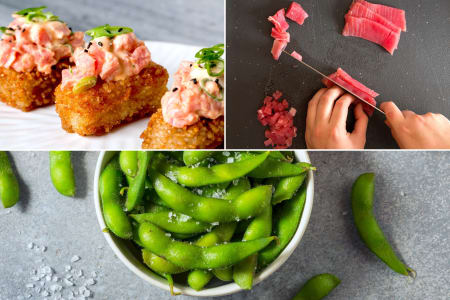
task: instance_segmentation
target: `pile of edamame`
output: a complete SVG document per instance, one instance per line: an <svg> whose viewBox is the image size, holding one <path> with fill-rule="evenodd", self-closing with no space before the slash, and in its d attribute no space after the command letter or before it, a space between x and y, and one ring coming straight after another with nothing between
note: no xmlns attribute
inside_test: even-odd
<svg viewBox="0 0 450 300"><path fill-rule="evenodd" d="M181 152L150 152L122 151L111 159L101 173L99 186L104 219L109 231L121 238L134 241L142 254L142 261L154 272L167 279L172 293L174 279L183 278L194 290L201 290L215 277L224 281L235 281L242 289L251 289L255 273L263 269L276 259L293 237L299 224L306 199L306 180L308 171L315 169L308 163L296 162L292 152L185 151Z"/></svg>

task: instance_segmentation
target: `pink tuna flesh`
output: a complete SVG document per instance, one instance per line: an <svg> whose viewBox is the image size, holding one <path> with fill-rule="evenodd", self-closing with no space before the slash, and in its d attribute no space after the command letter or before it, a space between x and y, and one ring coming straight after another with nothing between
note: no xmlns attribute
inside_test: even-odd
<svg viewBox="0 0 450 300"><path fill-rule="evenodd" d="M300 25L304 25L303 24L308 15L301 5L296 2L292 2L286 14L286 17L296 22Z"/></svg>
<svg viewBox="0 0 450 300"><path fill-rule="evenodd" d="M348 11L348 15L356 17L364 18L369 19L380 24L385 26L391 30L399 33L401 32L401 28L396 25L386 18L358 2L354 2L351 7L349 13Z"/></svg>
<svg viewBox="0 0 450 300"><path fill-rule="evenodd" d="M371 10L381 15L402 29L402 31L406 31L406 22L405 11L403 10L392 7L379 4L375 4L368 2L364 0L356 0L353 2L359 3L367 7Z"/></svg>

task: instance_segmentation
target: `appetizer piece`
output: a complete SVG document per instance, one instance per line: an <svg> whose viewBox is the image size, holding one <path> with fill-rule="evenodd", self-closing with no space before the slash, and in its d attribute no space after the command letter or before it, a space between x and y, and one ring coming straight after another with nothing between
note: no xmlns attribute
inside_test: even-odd
<svg viewBox="0 0 450 300"><path fill-rule="evenodd" d="M107 133L117 126L154 113L160 106L161 98L167 90L168 73L165 68L153 62L149 51L143 42L136 37L131 28L106 25L86 31L93 39L83 48L76 48L72 57L76 67L62 70L62 83L55 91L56 111L60 116L63 129L69 132L75 132L81 135L99 135Z"/></svg>
<svg viewBox="0 0 450 300"><path fill-rule="evenodd" d="M69 66L69 60L73 49L84 44L84 34L80 32L74 32L56 16L49 12L43 12L46 6L32 8L28 8L17 12L12 15L14 19L7 27L0 27L3 35L0 41L0 101L24 111L29 111L38 107L54 103L54 90L61 81L61 71Z"/></svg>
<svg viewBox="0 0 450 300"><path fill-rule="evenodd" d="M174 76L174 84L161 100L162 108L150 118L147 129L140 135L143 140L142 148L147 149L198 149L215 148L223 144L224 126L224 61L222 57L224 50L224 45L220 44L209 48L202 49L196 54L197 62L183 61Z"/></svg>

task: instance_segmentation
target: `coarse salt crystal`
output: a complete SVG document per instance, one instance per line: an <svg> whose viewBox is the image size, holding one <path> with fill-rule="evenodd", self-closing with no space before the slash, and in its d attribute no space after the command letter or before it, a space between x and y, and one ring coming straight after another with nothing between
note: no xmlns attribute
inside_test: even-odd
<svg viewBox="0 0 450 300"><path fill-rule="evenodd" d="M85 284L88 285L93 285L97 282L92 278L90 278L86 280Z"/></svg>
<svg viewBox="0 0 450 300"><path fill-rule="evenodd" d="M71 263L79 261L81 258L79 256L75 255L71 258L71 262L73 262Z"/></svg>
<svg viewBox="0 0 450 300"><path fill-rule="evenodd" d="M31 242L30 243L29 242L27 246L29 249L33 249L34 245L35 244Z"/></svg>
<svg viewBox="0 0 450 300"><path fill-rule="evenodd" d="M70 265L66 265L65 268L65 270L66 272L71 270L72 267Z"/></svg>
<svg viewBox="0 0 450 300"><path fill-rule="evenodd" d="M34 284L30 283L25 285L27 286L25 287L29 288L33 288L34 286Z"/></svg>

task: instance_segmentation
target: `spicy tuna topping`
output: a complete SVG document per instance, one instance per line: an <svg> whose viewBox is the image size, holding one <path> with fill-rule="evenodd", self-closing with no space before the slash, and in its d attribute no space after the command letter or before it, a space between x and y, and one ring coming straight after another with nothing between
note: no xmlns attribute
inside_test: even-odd
<svg viewBox="0 0 450 300"><path fill-rule="evenodd" d="M35 68L40 72L47 74L51 72L52 66L58 63L61 59L70 57L74 48L84 45L84 34L81 32L72 32L70 28L56 16L49 12L43 12L44 7L38 7L25 9L17 12L12 15L14 19L7 27L0 27L3 35L0 41L0 66L6 68L11 68L18 72L30 72Z"/></svg>
<svg viewBox="0 0 450 300"><path fill-rule="evenodd" d="M194 124L202 117L211 119L215 119L224 115L224 104L223 100L224 88L224 62L221 57L224 53L222 44L200 50L196 55L199 61L195 62L183 61L174 76L174 82L172 87L163 97L161 101L164 121L172 126L180 128Z"/></svg>
<svg viewBox="0 0 450 300"><path fill-rule="evenodd" d="M140 73L151 61L151 55L148 49L143 42L137 38L130 28L105 25L85 32L93 38L84 48L76 48L72 57L76 67L68 69L62 71L62 88L73 87L75 93L80 86L84 86L83 90L92 87L95 83L98 76L105 81L114 81L123 80L129 77Z"/></svg>

